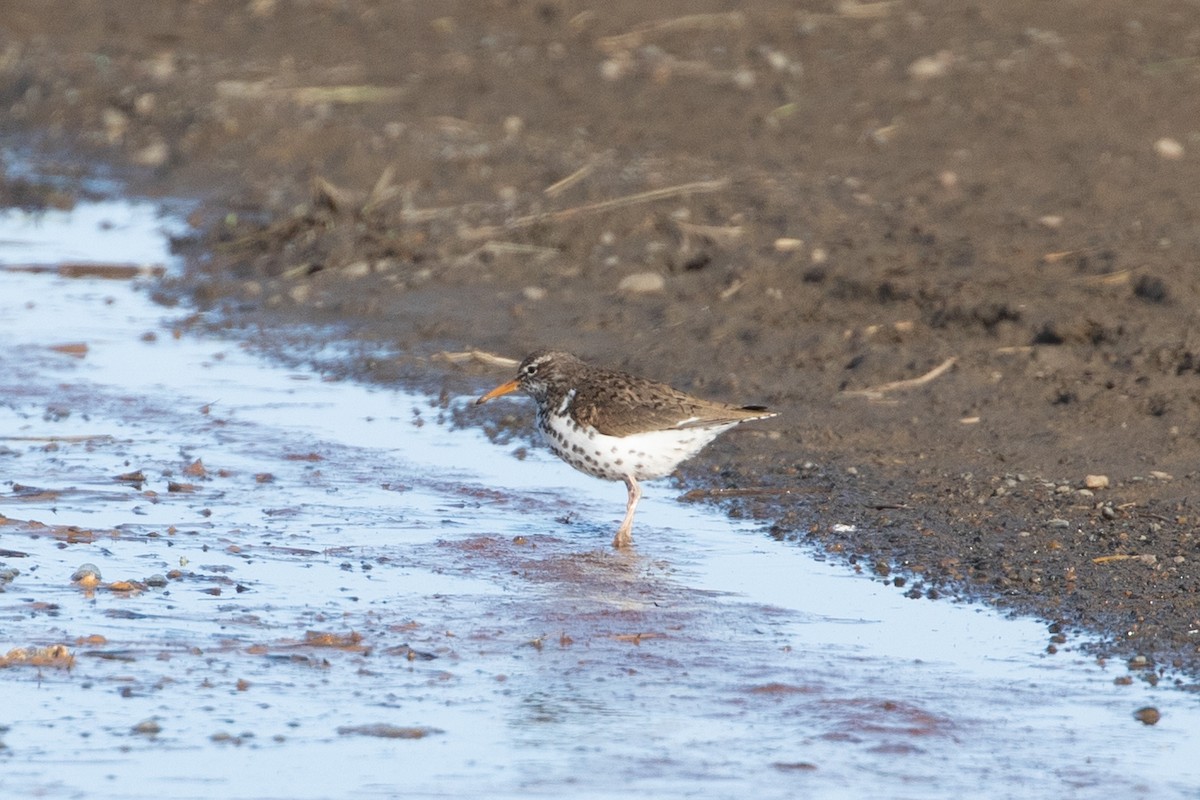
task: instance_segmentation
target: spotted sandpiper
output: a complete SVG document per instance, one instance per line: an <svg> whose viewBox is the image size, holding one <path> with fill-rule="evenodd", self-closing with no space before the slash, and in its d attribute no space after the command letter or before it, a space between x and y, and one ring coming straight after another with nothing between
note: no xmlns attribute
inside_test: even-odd
<svg viewBox="0 0 1200 800"><path fill-rule="evenodd" d="M476 405L519 390L536 400L538 427L553 452L576 469L607 480L623 480L628 490L627 511L613 541L614 548L630 547L632 523L641 492L638 481L664 477L724 431L740 423L776 416L762 406L735 406L696 398L665 384L610 369L589 365L570 353L542 349L528 355L518 367L517 377L479 397Z"/></svg>

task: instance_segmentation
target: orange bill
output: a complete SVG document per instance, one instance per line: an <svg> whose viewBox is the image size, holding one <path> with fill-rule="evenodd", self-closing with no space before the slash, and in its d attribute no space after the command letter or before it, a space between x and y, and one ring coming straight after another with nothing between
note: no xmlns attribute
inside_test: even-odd
<svg viewBox="0 0 1200 800"><path fill-rule="evenodd" d="M515 379L495 388L479 398L475 402L476 405L484 403L490 400L513 392L518 389L518 383Z"/></svg>

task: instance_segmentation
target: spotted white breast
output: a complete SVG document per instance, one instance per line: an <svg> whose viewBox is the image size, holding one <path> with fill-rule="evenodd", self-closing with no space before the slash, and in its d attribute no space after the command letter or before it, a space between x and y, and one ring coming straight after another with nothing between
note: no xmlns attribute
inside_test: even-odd
<svg viewBox="0 0 1200 800"><path fill-rule="evenodd" d="M739 423L735 421L708 426L697 425L638 433L619 437L603 434L591 426L582 426L566 414L538 413L539 427L550 448L559 456L577 469L593 476L611 480L620 480L628 475L640 481L667 476L683 461L693 456L720 433ZM693 420L680 420L680 426Z"/></svg>

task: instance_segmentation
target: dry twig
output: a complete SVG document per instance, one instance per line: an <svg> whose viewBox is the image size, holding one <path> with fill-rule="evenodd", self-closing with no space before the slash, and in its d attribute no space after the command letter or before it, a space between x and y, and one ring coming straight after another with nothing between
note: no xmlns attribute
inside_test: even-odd
<svg viewBox="0 0 1200 800"><path fill-rule="evenodd" d="M700 181L657 189L560 210L528 215L516 218L503 225L493 225L460 231L460 236L465 239L492 239L506 231L522 229L545 223L562 221L578 215L594 213L691 194L714 192L726 188L729 183L728 177L706 181Z"/></svg>
<svg viewBox="0 0 1200 800"><path fill-rule="evenodd" d="M467 351L442 351L433 355L433 359L446 361L456 364L471 362L481 363L490 366L495 366L509 368L516 367L520 362L514 359L475 349Z"/></svg>
<svg viewBox="0 0 1200 800"><path fill-rule="evenodd" d="M555 197L582 180L591 174L594 170L599 160L594 159L589 161L569 175L544 188L543 193L550 197Z"/></svg>
<svg viewBox="0 0 1200 800"><path fill-rule="evenodd" d="M648 39L661 34L685 31L720 30L734 30L744 28L746 20L744 14L735 11L723 13L705 13L688 15L644 24L624 34L609 36L598 39L596 45L603 52L612 53L634 49L645 43Z"/></svg>
<svg viewBox="0 0 1200 800"><path fill-rule="evenodd" d="M864 389L854 390L846 390L840 393L845 396L864 396L870 399L882 399L885 394L892 391L911 388L930 382L948 371L957 361L957 357L950 357L937 366L926 373L915 378L895 381Z"/></svg>

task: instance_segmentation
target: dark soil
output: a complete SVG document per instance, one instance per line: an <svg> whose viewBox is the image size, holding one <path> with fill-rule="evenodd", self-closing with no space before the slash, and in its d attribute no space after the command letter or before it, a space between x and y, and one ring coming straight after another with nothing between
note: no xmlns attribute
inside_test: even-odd
<svg viewBox="0 0 1200 800"><path fill-rule="evenodd" d="M509 375L437 354L475 349L517 357L537 346L557 346L718 399L772 404L782 415L723 438L684 470L686 485L768 525L776 537L821 543L917 595L973 596L1057 622L1051 634L1082 627L1106 636L1106 652L1194 673L1200 665L1200 332L1200 13L1184 0L940 4L921 0L835 3L605 2L188 1L8 0L0 17L0 130L8 143L5 201L36 205L38 191L11 165L101 164L140 193L198 198L186 272L162 291L201 309L205 322L254 333L264 345L296 353L334 337L362 342L361 355L326 367L338 374L469 392ZM919 384L888 385L920 377L953 358L950 368Z"/></svg>

